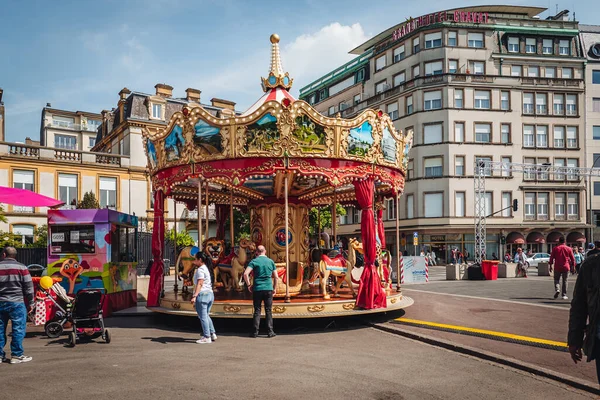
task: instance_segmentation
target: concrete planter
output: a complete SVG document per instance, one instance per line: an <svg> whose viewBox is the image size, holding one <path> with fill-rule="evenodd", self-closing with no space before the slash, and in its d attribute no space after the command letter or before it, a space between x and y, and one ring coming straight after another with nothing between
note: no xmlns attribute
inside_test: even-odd
<svg viewBox="0 0 600 400"><path fill-rule="evenodd" d="M550 276L549 267L549 263L545 262L539 262L537 268L538 272L538 276Z"/></svg>
<svg viewBox="0 0 600 400"><path fill-rule="evenodd" d="M142 276L138 276L137 279L137 297L138 301L147 301L148 292L149 286L150 276L146 275Z"/></svg>
<svg viewBox="0 0 600 400"><path fill-rule="evenodd" d="M446 266L446 280L468 280L467 271L467 264L450 264Z"/></svg>
<svg viewBox="0 0 600 400"><path fill-rule="evenodd" d="M502 263L498 265L498 278L512 278L516 277L516 263Z"/></svg>

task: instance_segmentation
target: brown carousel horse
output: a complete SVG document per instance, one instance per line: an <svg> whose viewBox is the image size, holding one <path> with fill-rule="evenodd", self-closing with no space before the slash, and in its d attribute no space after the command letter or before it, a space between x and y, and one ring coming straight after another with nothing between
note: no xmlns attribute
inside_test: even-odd
<svg viewBox="0 0 600 400"><path fill-rule="evenodd" d="M376 248L377 271L385 289L389 289L392 285L391 275L392 269L391 271L392 258L391 254L387 249L382 249L380 243L377 243ZM349 239L349 246L359 253L364 255L364 251L361 243L354 238ZM364 267L360 267L360 271L355 272L352 282L359 283Z"/></svg>
<svg viewBox="0 0 600 400"><path fill-rule="evenodd" d="M241 238L239 245L239 249L237 254L233 253L216 264L215 272L220 274L222 280L226 290L231 290L232 284L236 291L241 291L243 290L240 284L240 279L245 269L248 260L247 251L253 252L257 249L255 243L245 238ZM231 280L227 279L227 274Z"/></svg>

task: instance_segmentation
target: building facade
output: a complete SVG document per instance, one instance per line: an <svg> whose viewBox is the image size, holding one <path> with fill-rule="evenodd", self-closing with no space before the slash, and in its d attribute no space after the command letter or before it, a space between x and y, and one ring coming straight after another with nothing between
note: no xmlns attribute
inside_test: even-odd
<svg viewBox="0 0 600 400"><path fill-rule="evenodd" d="M381 109L392 116L396 128L414 133L406 183L399 210L403 235L401 249L410 253L432 249L441 260L448 259L454 247L472 255L474 247L474 165L477 159L528 164L548 164L582 167L586 165L584 109L585 58L579 45L577 22L569 20L567 11L546 19L539 19L544 8L513 6L476 6L437 12L403 22L386 30L350 52L361 56L369 51L369 79L351 86L315 103L317 110L351 117L368 107ZM521 246L536 252L548 252L562 235L571 243L584 245L586 223L586 181L578 176L555 176L531 173L519 174L503 169L486 173L486 215L502 210L487 219L487 257ZM341 218L340 234L350 236L358 232L358 211L349 208L348 216ZM393 201L387 201L385 228L394 253L395 210ZM313 91L305 88L300 97L310 102ZM340 73L329 88L350 77ZM515 198L520 207L514 213L510 207ZM339 105L352 102L352 106L340 110ZM361 101L353 104L359 90ZM418 236L418 246L413 239L414 231Z"/></svg>
<svg viewBox="0 0 600 400"><path fill-rule="evenodd" d="M101 123L101 114L81 111L71 111L54 109L49 102L47 106L42 109L39 142L41 146L51 148L68 150L87 151L91 151L95 144L98 129Z"/></svg>

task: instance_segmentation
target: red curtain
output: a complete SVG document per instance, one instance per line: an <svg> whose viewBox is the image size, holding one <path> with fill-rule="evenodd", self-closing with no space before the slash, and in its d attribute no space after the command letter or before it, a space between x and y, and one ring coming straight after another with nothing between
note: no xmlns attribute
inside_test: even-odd
<svg viewBox="0 0 600 400"><path fill-rule="evenodd" d="M377 233L381 243L381 248L384 249L386 248L385 235L383 220L383 209L378 209L377 212Z"/></svg>
<svg viewBox="0 0 600 400"><path fill-rule="evenodd" d="M228 216L230 205L220 204L216 206L217 231L216 236L219 239L224 240L225 232L225 223Z"/></svg>
<svg viewBox="0 0 600 400"><path fill-rule="evenodd" d="M151 307L155 307L159 306L159 301L162 289L164 272L163 259L164 237L164 195L161 189L154 192L154 220L152 238L152 252L154 260L151 269L150 279L147 302L147 306Z"/></svg>
<svg viewBox="0 0 600 400"><path fill-rule="evenodd" d="M375 224L373 211L374 189L374 181L371 177L365 180L354 182L356 199L362 210L361 217L361 231L363 243L365 266L360 281L356 303L357 307L365 309L385 308L387 304L386 296L381 286L380 279L375 268L374 263L376 255L376 241Z"/></svg>

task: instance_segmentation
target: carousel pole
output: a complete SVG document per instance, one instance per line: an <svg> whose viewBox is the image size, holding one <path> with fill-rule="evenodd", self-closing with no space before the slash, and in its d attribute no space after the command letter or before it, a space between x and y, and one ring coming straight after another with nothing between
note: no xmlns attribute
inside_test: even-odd
<svg viewBox="0 0 600 400"><path fill-rule="evenodd" d="M233 201L234 203L233 192L233 187L231 188L230 201L230 234L231 250L233 253L234 249L234 206Z"/></svg>
<svg viewBox="0 0 600 400"><path fill-rule="evenodd" d="M400 262L401 253L400 248L400 243L399 220L399 194L397 191L396 196L396 208L395 212L396 216L396 249L397 255L396 259L397 263L397 292L401 292L400 284L401 279Z"/></svg>
<svg viewBox="0 0 600 400"><path fill-rule="evenodd" d="M202 218L201 214L202 198L202 184L200 179L199 178L198 185L198 203L197 207L198 211L198 247L201 252L203 250L202 241Z"/></svg>
<svg viewBox="0 0 600 400"><path fill-rule="evenodd" d="M208 239L209 237L209 188L209 184L207 180L206 184L205 195L205 217L206 221L205 234L205 238Z"/></svg>
<svg viewBox="0 0 600 400"><path fill-rule="evenodd" d="M317 248L321 248L320 244L321 238L321 232L320 213L320 208L317 204Z"/></svg>
<svg viewBox="0 0 600 400"><path fill-rule="evenodd" d="M337 244L337 225L336 221L337 217L337 193L334 187L334 201L332 207L332 232L334 241L334 245L331 247L334 248Z"/></svg>
<svg viewBox="0 0 600 400"><path fill-rule="evenodd" d="M177 203L175 197L173 197L174 203L174 243L175 257L175 261L177 258ZM176 294L178 289L177 278L175 278L173 287ZM175 269L177 269L177 265L175 265ZM176 260L174 264L177 264ZM174 272L177 273L177 271Z"/></svg>
<svg viewBox="0 0 600 400"><path fill-rule="evenodd" d="M286 291L284 300L287 304L291 302L289 291L289 213L288 190L288 175L286 174L284 181L284 188L285 210L285 241L286 263Z"/></svg>

